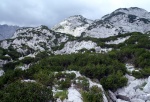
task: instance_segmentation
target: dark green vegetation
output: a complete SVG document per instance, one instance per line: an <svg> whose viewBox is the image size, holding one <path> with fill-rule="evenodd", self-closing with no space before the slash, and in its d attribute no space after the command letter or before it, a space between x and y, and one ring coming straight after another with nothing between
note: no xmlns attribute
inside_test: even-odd
<svg viewBox="0 0 150 102"><path fill-rule="evenodd" d="M95 53L93 49L92 52L82 49L79 53L75 54L63 55L54 55L49 52L45 51L46 52L40 52L35 58L27 57L21 60L17 59L22 55L18 53L13 49L9 48L8 50L0 49L0 57L1 59L10 61L11 59L15 60L4 65L3 69L6 73L0 77L0 96L1 102L7 102L6 99L11 100L23 100L23 102L32 102L33 100L37 102L46 102L49 100L55 100L55 98L62 96L62 101L66 95L66 91L59 93L58 92L54 98L52 92L52 85L58 85L58 89L65 90L71 86L71 83L75 83L78 88L82 89L82 95L85 101L85 102L89 102L88 100L92 100L90 102L102 102L102 95L98 88L94 87L94 88L89 89L89 84L86 78L79 77L75 79L82 80L77 82L73 81L76 77L74 73L62 73L62 71L68 70L72 70L79 71L83 75L89 78L93 79L97 79L103 86L105 90L110 90L114 91L118 88L125 86L127 84L127 80L124 76L126 73L131 74L137 78L144 78L150 76L150 38L148 34L134 33L119 35L112 37L100 39L92 38L88 37L84 38L80 37L81 38L70 38L79 41L85 40L89 41L90 40L97 43L100 47L113 48L113 50L107 53ZM118 39L117 38L125 37L130 35L131 37L123 43L117 45L113 44L105 44L105 42ZM128 72L125 67L125 63L130 63L140 70L138 71L134 71L131 73ZM31 64L29 69L23 71L19 69L14 69L18 66L25 64ZM29 79L36 80L36 83L24 83L26 82L20 83L24 79ZM101 99L98 101L94 99ZM84 51L86 53L80 53ZM98 94L92 94L96 92ZM29 97L24 99L23 97ZM7 54L10 56L5 56ZM65 80L60 80L63 78ZM64 45L59 45L62 46ZM36 96L36 101L35 99Z"/></svg>
<svg viewBox="0 0 150 102"><path fill-rule="evenodd" d="M57 92L54 97L56 98L60 98L61 101L63 101L63 100L68 98L68 93L65 89L64 91Z"/></svg>
<svg viewBox="0 0 150 102"><path fill-rule="evenodd" d="M31 83L21 82L17 81L19 82L14 82L10 84L6 87L3 88L0 92L0 98L1 102L13 102L11 101L16 102L48 102L51 98L52 100L52 94L51 89L47 88L46 87L36 83Z"/></svg>
<svg viewBox="0 0 150 102"><path fill-rule="evenodd" d="M102 90L96 86L93 86L92 89L91 87L89 91L84 91L80 92L82 93L83 102L103 102Z"/></svg>
<svg viewBox="0 0 150 102"><path fill-rule="evenodd" d="M17 51L10 47L6 50L7 49L0 48L0 58L1 60L5 60L10 61L11 59L14 60L19 59L17 58L21 57L21 54L17 52Z"/></svg>
<svg viewBox="0 0 150 102"><path fill-rule="evenodd" d="M38 63L34 65L28 70L27 70L30 75L27 76L29 76L31 75L31 79L33 74L34 76L35 72L37 72L41 70L46 70L50 72L56 72L68 70L73 70L80 71L80 73L92 79L96 78L97 79L100 81L104 79L106 79L110 77L110 75L117 77L119 79L113 79L108 86L107 89L110 89L115 90L115 89L123 86L126 85L127 80L122 76L126 73L126 69L123 63L122 63L117 60L112 59L109 54L105 54L87 53L83 54L81 53L77 53L79 54L63 55L57 55L51 56L47 58L43 59ZM110 84L114 84L114 81L118 82L120 79L122 83L120 86L120 83L115 83L115 87L111 88L113 86Z"/></svg>

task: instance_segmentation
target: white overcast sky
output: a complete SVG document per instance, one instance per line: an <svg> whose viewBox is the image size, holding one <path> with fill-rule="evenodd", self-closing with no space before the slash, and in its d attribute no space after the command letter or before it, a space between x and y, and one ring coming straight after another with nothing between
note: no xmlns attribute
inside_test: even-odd
<svg viewBox="0 0 150 102"><path fill-rule="evenodd" d="M150 11L150 0L0 0L0 24L7 24L25 26L36 26L43 25L52 26L58 23L64 19L70 16L77 15L81 15L89 19L99 19L103 16L114 11L115 10L119 8L123 8L136 7L142 8L148 11Z"/></svg>

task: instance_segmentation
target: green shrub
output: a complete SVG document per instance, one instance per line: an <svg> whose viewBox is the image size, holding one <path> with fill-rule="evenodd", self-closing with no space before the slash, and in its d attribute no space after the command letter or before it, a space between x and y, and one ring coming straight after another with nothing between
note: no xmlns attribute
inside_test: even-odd
<svg viewBox="0 0 150 102"><path fill-rule="evenodd" d="M89 90L89 81L84 77L78 77L74 80L74 84L75 84L77 88L79 88L83 90Z"/></svg>
<svg viewBox="0 0 150 102"><path fill-rule="evenodd" d="M49 89L46 87L36 83L24 82L23 83L18 81L16 82L14 82L8 85L3 89L0 92L1 102L13 102L11 101L16 102L50 102L48 101L53 100L53 95L51 89Z"/></svg>
<svg viewBox="0 0 150 102"><path fill-rule="evenodd" d="M2 88L4 85L12 83L17 80L22 78L22 77L24 73L25 72L20 69L15 69L17 70L10 70L6 71L4 75L1 77L0 78L0 87Z"/></svg>
<svg viewBox="0 0 150 102"><path fill-rule="evenodd" d="M104 89L109 90L114 90L114 91L118 88L120 88L127 85L127 80L128 82L127 78L126 78L123 76L122 75L120 72L117 72L117 74L112 74L107 77L103 77L100 81L100 82L104 88Z"/></svg>
<svg viewBox="0 0 150 102"><path fill-rule="evenodd" d="M54 83L53 84L54 77L53 73L46 70L42 70L38 72L39 73L34 74L34 79L43 84L44 85L48 86L52 86Z"/></svg>
<svg viewBox="0 0 150 102"><path fill-rule="evenodd" d="M145 78L150 76L150 68L143 68L145 69L141 70L141 72L143 76L144 78L145 76Z"/></svg>
<svg viewBox="0 0 150 102"><path fill-rule="evenodd" d="M70 70L72 70L79 71L77 70L81 69L81 67L76 65L69 65L67 69Z"/></svg>
<svg viewBox="0 0 150 102"><path fill-rule="evenodd" d="M64 91L57 92L54 96L54 98L57 98L55 99L60 98L61 101L63 101L63 100L68 98L68 91L66 90L62 90Z"/></svg>
<svg viewBox="0 0 150 102"><path fill-rule="evenodd" d="M30 63L34 62L34 58L30 57L26 57L20 61L25 64L30 64Z"/></svg>
<svg viewBox="0 0 150 102"><path fill-rule="evenodd" d="M44 52L40 52L36 55L35 60L37 61L41 59L43 59L49 56L47 51L42 51Z"/></svg>
<svg viewBox="0 0 150 102"><path fill-rule="evenodd" d="M59 83L59 88L62 89L68 89L71 85L71 80L67 78L65 80L61 80Z"/></svg>
<svg viewBox="0 0 150 102"><path fill-rule="evenodd" d="M142 78L143 76L141 72L139 71L132 71L132 75L136 78Z"/></svg>
<svg viewBox="0 0 150 102"><path fill-rule="evenodd" d="M73 79L77 76L76 75L75 73L67 73L63 72L59 72L55 74L55 78L57 78L57 80L63 78Z"/></svg>
<svg viewBox="0 0 150 102"><path fill-rule="evenodd" d="M91 87L89 91L83 91L81 92L83 100L83 102L103 102L103 97L101 89L96 86L93 86L92 89Z"/></svg>

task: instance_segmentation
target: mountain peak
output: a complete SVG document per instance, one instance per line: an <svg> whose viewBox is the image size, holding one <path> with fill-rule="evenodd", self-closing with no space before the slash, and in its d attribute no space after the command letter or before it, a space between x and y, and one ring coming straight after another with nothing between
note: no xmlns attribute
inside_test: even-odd
<svg viewBox="0 0 150 102"><path fill-rule="evenodd" d="M77 22L75 21L82 23L82 22L87 23L91 23L93 21L86 18L81 15L73 15L75 16L71 16L65 19L64 21L73 22ZM62 20L62 22L63 22L63 21Z"/></svg>
<svg viewBox="0 0 150 102"><path fill-rule="evenodd" d="M71 17L67 18L52 28L52 30L56 31L57 32L65 33L70 34L74 36L80 36L81 34L93 21L86 18L80 15L76 15L72 16L69 16Z"/></svg>
<svg viewBox="0 0 150 102"><path fill-rule="evenodd" d="M149 31L150 27L150 13L147 11L143 9L136 7L131 7L129 8L120 8L111 13L104 16L99 20L95 21L91 24L85 32L86 37L87 36L96 37L107 37L120 34L124 34L130 32L140 32L145 33Z"/></svg>
<svg viewBox="0 0 150 102"><path fill-rule="evenodd" d="M147 12L145 9L137 7L131 7L128 9L133 10L142 10Z"/></svg>
<svg viewBox="0 0 150 102"><path fill-rule="evenodd" d="M77 15L71 16L67 18L61 22L57 25L52 28L53 31L69 34L75 36L80 36L83 31L85 36L98 37L107 37L119 34L121 33L122 34L130 32L136 32L136 31L144 33L148 31L149 31L150 19L150 13L147 11L141 8L137 7L131 7L129 8L121 8L117 9L113 12L104 16L99 20L97 20L93 21L86 18L81 15Z"/></svg>
<svg viewBox="0 0 150 102"><path fill-rule="evenodd" d="M138 7L131 7L129 8L120 8L115 10L116 12L119 11L119 12L122 11L131 11L136 10L140 11L147 12L146 10Z"/></svg>
<svg viewBox="0 0 150 102"><path fill-rule="evenodd" d="M137 16L138 17L143 18L150 19L150 13L144 9L137 7L132 7L128 8L121 8L117 9L113 12L110 14L108 14L102 17L102 20L107 19L109 16L109 19L111 15L111 17L119 13L120 14L133 15Z"/></svg>
<svg viewBox="0 0 150 102"><path fill-rule="evenodd" d="M114 11L115 12L122 12L126 13L133 14L141 13L142 12L141 16L143 13L148 13L146 10L138 7L131 7L129 8L120 8Z"/></svg>
<svg viewBox="0 0 150 102"><path fill-rule="evenodd" d="M78 18L76 19L86 18L81 15L74 15L69 17L66 19L73 18Z"/></svg>

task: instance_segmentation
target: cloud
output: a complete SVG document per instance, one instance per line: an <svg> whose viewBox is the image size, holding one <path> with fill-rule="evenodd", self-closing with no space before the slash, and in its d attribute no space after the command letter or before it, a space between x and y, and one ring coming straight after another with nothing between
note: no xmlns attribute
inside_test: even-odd
<svg viewBox="0 0 150 102"><path fill-rule="evenodd" d="M36 26L43 25L52 26L58 23L64 19L70 16L75 15L82 15L87 18L92 19L99 19L104 15L110 13L116 9L118 8L131 7L140 7L150 11L150 8L148 4L150 3L150 1L148 0L103 0L1 0L0 7L0 24L4 24L4 23L17 25L26 26Z"/></svg>

